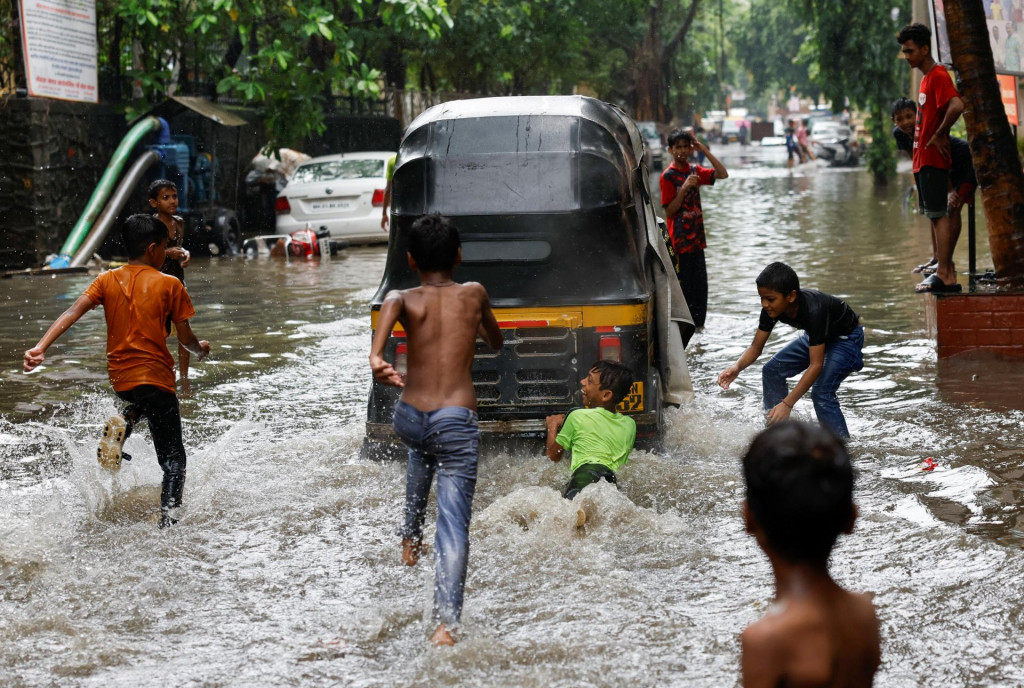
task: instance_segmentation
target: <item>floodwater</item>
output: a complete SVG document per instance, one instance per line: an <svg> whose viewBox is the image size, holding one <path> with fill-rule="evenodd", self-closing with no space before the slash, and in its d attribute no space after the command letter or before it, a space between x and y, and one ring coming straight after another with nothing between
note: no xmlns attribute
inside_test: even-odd
<svg viewBox="0 0 1024 688"><path fill-rule="evenodd" d="M805 284L842 296L860 313L867 329L864 367L840 391L853 438L860 521L834 552L833 573L845 586L874 593L882 624L883 662L876 686L1004 686L1024 684L1021 491L1024 486L1024 367L985 359L938 363L925 330L925 297L915 296L910 268L930 253L926 221L909 214L901 203L910 175L877 192L866 172L807 166L788 172L779 158L731 146L723 155L732 177L703 193L709 235L710 317L689 348L697 401L671 413L664 453L635 452L615 488L601 483L580 496L590 516L586 530L574 529L575 509L557 495L569 467L548 462L535 447L487 447L481 458L461 644L450 650L428 646L431 566L401 567L397 531L404 491L404 467L359 460L368 381L369 309L383 263L383 248L355 249L331 261L195 260L186 273L198 313L192 327L214 345L211 360L199 364L182 403L189 465L184 516L178 527L160 532L153 523L161 476L145 431L126 443L135 460L111 476L93 458L98 430L115 407L104 373L102 314L90 313L52 349L44 370L22 375L19 356L86 286L89 276L5 280L0 283L0 671L4 686L580 686L729 686L738 683L738 633L766 610L773 591L767 562L741 527L739 456L761 423L759 365L746 370L727 393L714 379L750 343L759 307L753 279L766 262L783 260L795 267ZM762 362L793 335L780 325ZM917 470L929 455L939 462L934 473ZM795 416L812 418L810 401L799 402Z"/></svg>

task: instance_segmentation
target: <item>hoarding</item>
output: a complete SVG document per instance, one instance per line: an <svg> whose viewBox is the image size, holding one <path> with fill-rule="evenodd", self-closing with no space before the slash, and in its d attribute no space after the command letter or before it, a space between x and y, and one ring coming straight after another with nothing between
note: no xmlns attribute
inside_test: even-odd
<svg viewBox="0 0 1024 688"><path fill-rule="evenodd" d="M98 103L96 8L95 0L20 0L23 54L29 95L84 102Z"/></svg>
<svg viewBox="0 0 1024 688"><path fill-rule="evenodd" d="M982 0L984 7L989 38L997 73L1024 76L1022 57L1024 22L1024 0ZM933 51L935 59L939 62L948 65L952 63L945 18L944 0L932 0L930 7L932 15L933 39Z"/></svg>

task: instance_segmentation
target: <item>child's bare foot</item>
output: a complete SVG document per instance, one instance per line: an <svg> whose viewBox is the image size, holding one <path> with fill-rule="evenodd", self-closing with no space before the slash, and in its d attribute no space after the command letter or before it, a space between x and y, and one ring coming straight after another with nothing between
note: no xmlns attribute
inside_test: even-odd
<svg viewBox="0 0 1024 688"><path fill-rule="evenodd" d="M427 553L429 547L420 540L406 539L402 539L402 562L406 565L411 567L416 565L421 557Z"/></svg>
<svg viewBox="0 0 1024 688"><path fill-rule="evenodd" d="M439 624L430 640L431 644L435 646L454 646L456 641L443 623Z"/></svg>

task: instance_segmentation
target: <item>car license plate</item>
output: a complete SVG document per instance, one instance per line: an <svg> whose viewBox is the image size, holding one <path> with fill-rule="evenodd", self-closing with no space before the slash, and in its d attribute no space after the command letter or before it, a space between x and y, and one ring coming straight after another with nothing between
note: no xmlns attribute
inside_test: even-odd
<svg viewBox="0 0 1024 688"><path fill-rule="evenodd" d="M617 410L621 412L644 411L644 382L633 382L628 393L618 405Z"/></svg>
<svg viewBox="0 0 1024 688"><path fill-rule="evenodd" d="M310 205L311 209L316 211L323 210L347 210L351 208L352 204L348 201L341 201L334 200L328 201L312 202Z"/></svg>

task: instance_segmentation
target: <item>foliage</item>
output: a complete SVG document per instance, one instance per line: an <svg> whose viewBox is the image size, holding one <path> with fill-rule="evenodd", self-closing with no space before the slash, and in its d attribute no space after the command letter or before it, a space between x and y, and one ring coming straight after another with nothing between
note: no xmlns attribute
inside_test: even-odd
<svg viewBox="0 0 1024 688"><path fill-rule="evenodd" d="M436 39L451 23L445 0L190 0L99 0L98 12L114 19L100 25L101 52L106 68L129 79L135 95L132 109L137 111L172 92L215 92L265 107L271 146L293 143L324 128L324 107L337 95L365 98L378 96L380 72L356 55L350 34L353 26L374 25L390 32Z"/></svg>
<svg viewBox="0 0 1024 688"><path fill-rule="evenodd" d="M794 88L799 95L818 100L822 90L811 77L811 70L806 61L800 59L802 50L809 39L810 28L802 14L794 11L792 7L776 0L752 0L747 21L735 23L731 35L736 47L737 58L749 72L751 84L750 95L759 96L769 92Z"/></svg>

